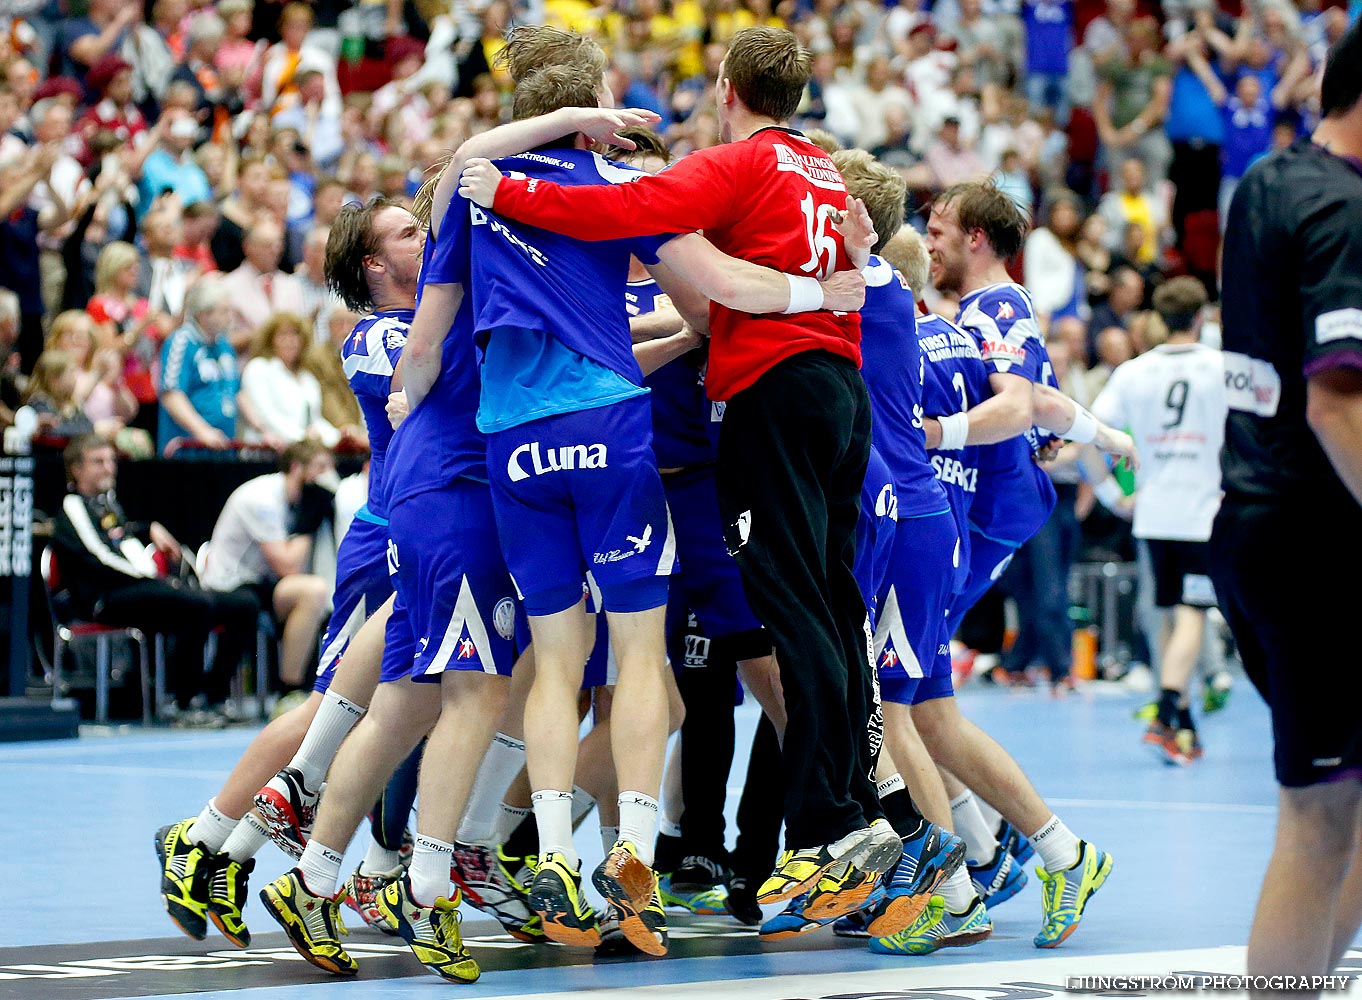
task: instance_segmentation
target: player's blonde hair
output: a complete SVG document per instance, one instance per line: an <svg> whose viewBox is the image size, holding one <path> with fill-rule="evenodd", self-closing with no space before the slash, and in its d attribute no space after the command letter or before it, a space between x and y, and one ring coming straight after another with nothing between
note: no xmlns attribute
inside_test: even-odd
<svg viewBox="0 0 1362 1000"><path fill-rule="evenodd" d="M532 75L554 67L573 67L590 77L593 92L590 100L583 103L556 106L598 106L608 60L600 46L590 37L545 25L519 25L509 32L506 43L493 60L496 65L505 69L517 86L517 96L513 105L513 118L532 117L518 114L520 85ZM429 230L435 190L445 171L453 159L453 152L449 152L427 170L427 177L414 198L411 210L419 225ZM541 88L551 81L541 81Z"/></svg>
<svg viewBox="0 0 1362 1000"><path fill-rule="evenodd" d="M847 185L849 194L863 201L879 236L874 251L878 253L903 225L906 205L906 183L898 173L880 163L864 149L839 150L832 154L832 158Z"/></svg>
<svg viewBox="0 0 1362 1000"><path fill-rule="evenodd" d="M594 40L586 36L545 25L520 25L511 30L504 46L497 54L494 61L499 66L504 67L517 86L533 72L552 66L576 65L584 68L594 76L595 86L599 88L608 64L606 54Z"/></svg>
<svg viewBox="0 0 1362 1000"><path fill-rule="evenodd" d="M904 226L878 251L879 256L896 268L903 275L916 299L921 299L930 279L930 258L921 235L910 226Z"/></svg>
<svg viewBox="0 0 1362 1000"><path fill-rule="evenodd" d="M814 128L805 130L805 137L814 145L827 154L831 155L843 149L842 143L828 130Z"/></svg>
<svg viewBox="0 0 1362 1000"><path fill-rule="evenodd" d="M513 97L512 118L518 121L538 117L563 108L599 106L598 83L589 67L578 64L553 65L534 72L518 83Z"/></svg>

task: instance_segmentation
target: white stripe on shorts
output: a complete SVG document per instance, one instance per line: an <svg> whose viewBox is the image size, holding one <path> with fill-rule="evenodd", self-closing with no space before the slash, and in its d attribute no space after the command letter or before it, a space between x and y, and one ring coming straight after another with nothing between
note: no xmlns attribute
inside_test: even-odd
<svg viewBox="0 0 1362 1000"><path fill-rule="evenodd" d="M654 575L668 576L672 574L675 562L676 543L669 506L667 506L666 539L660 555L658 566Z"/></svg>
<svg viewBox="0 0 1362 1000"><path fill-rule="evenodd" d="M367 619L366 606L366 597L362 594L354 609L341 628L325 647L319 659L318 674L325 674L334 668L349 642L359 630Z"/></svg>
<svg viewBox="0 0 1362 1000"><path fill-rule="evenodd" d="M484 673L493 674L497 672L489 637L483 617L478 608L466 575L461 578L459 594L453 608L452 614L437 652L423 673L427 675L443 672L458 650L462 633L466 625Z"/></svg>
<svg viewBox="0 0 1362 1000"><path fill-rule="evenodd" d="M874 641L875 664L877 669L888 641L892 638L895 652L909 677L914 678L923 678L924 673L913 646L904 628L895 587L891 585L879 613Z"/></svg>

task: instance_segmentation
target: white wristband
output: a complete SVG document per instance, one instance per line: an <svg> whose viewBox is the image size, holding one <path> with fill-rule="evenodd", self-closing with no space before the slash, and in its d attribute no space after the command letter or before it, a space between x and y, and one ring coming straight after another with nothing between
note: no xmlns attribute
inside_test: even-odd
<svg viewBox="0 0 1362 1000"><path fill-rule="evenodd" d="M1081 443L1092 442L1097 435L1099 428L1096 418L1084 407L1075 402L1075 414L1073 422L1069 430L1059 436L1066 440Z"/></svg>
<svg viewBox="0 0 1362 1000"><path fill-rule="evenodd" d="M961 413L940 416L936 417L941 429L941 441L937 449L950 451L963 449L966 445L969 431L969 424L968 413Z"/></svg>
<svg viewBox="0 0 1362 1000"><path fill-rule="evenodd" d="M1120 504L1126 495L1120 485L1114 477L1108 476L1094 486L1094 493L1097 499L1108 509L1115 510Z"/></svg>
<svg viewBox="0 0 1362 1000"><path fill-rule="evenodd" d="M790 296L788 305L782 312L786 314L817 311L822 308L824 301L823 288L816 278L785 274L789 286Z"/></svg>

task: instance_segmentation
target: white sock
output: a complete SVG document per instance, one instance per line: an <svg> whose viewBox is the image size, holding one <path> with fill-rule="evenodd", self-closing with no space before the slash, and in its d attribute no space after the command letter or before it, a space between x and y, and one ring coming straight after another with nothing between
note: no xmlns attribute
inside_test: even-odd
<svg viewBox="0 0 1362 1000"><path fill-rule="evenodd" d="M607 855L619 839L619 832L620 828L617 826L600 825L600 836L603 849Z"/></svg>
<svg viewBox="0 0 1362 1000"><path fill-rule="evenodd" d="M961 795L951 801L952 822L955 833L965 841L967 860L981 864L990 862L999 845L993 831L997 828L987 822L980 811L978 800L970 790L966 789Z"/></svg>
<svg viewBox="0 0 1362 1000"><path fill-rule="evenodd" d="M1080 859L1080 841L1057 816L1052 815L1037 832L1027 837L1040 855L1042 866L1049 872L1055 872L1070 868Z"/></svg>
<svg viewBox="0 0 1362 1000"><path fill-rule="evenodd" d="M996 832L999 828L1003 820L1001 814L988 803L980 798L976 796L975 799L980 811L991 830Z"/></svg>
<svg viewBox="0 0 1362 1000"><path fill-rule="evenodd" d="M511 806L501 803L498 819L495 840L497 844L504 844L517 826L531 813L532 809Z"/></svg>
<svg viewBox="0 0 1362 1000"><path fill-rule="evenodd" d="M678 821L672 819L665 811L659 816L658 823L658 834L676 838L681 838L681 828Z"/></svg>
<svg viewBox="0 0 1362 1000"><path fill-rule="evenodd" d="M200 844L211 854L220 853L224 844L239 822L239 819L228 817L216 808L215 799L211 799L206 805L195 822L186 832L186 837L192 843Z"/></svg>
<svg viewBox="0 0 1362 1000"><path fill-rule="evenodd" d="M247 813L234 829L222 846L220 851L239 863L252 859L269 839L267 830L258 816L253 811Z"/></svg>
<svg viewBox="0 0 1362 1000"><path fill-rule="evenodd" d="M961 864L943 884L938 893L944 898L947 910L953 913L962 913L977 894L970 880L965 866Z"/></svg>
<svg viewBox="0 0 1362 1000"><path fill-rule="evenodd" d="M454 845L421 835L418 831L416 835L411 865L408 871L412 895L415 901L423 906L432 906L438 897L451 898L450 879L453 850Z"/></svg>
<svg viewBox="0 0 1362 1000"><path fill-rule="evenodd" d="M595 799L585 789L574 785L572 796L571 822L574 829L581 823L596 805Z"/></svg>
<svg viewBox="0 0 1362 1000"><path fill-rule="evenodd" d="M328 897L334 897L339 879L342 853L320 844L315 838L309 841L298 863L298 868L309 891L317 895Z"/></svg>
<svg viewBox="0 0 1362 1000"><path fill-rule="evenodd" d="M483 760L456 836L458 842L490 847L496 844L496 828L502 799L524 764L525 750L523 741L498 733L493 740Z"/></svg>
<svg viewBox="0 0 1362 1000"><path fill-rule="evenodd" d="M328 690L298 750L289 765L301 772L305 786L314 791L319 788L341 743L368 709L343 698L333 690Z"/></svg>
<svg viewBox="0 0 1362 1000"><path fill-rule="evenodd" d="M562 853L571 867L576 868L580 860L574 845L572 832L573 793L568 791L544 790L532 793L532 805L538 831L540 858L554 852Z"/></svg>
<svg viewBox="0 0 1362 1000"><path fill-rule="evenodd" d="M365 857L360 867L361 874L366 875L386 874L400 867L400 856L398 851L386 849L371 836L369 846Z"/></svg>
<svg viewBox="0 0 1362 1000"><path fill-rule="evenodd" d="M897 772L887 778L877 782L877 797L882 800L894 792L907 787L901 773Z"/></svg>
<svg viewBox="0 0 1362 1000"><path fill-rule="evenodd" d="M639 859L649 866L653 865L659 806L657 800L641 792L624 791L619 794L619 839L634 844Z"/></svg>

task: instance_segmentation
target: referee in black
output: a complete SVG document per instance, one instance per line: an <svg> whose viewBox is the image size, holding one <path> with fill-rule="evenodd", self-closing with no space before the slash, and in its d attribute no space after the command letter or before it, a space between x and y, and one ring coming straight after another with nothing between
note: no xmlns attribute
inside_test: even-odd
<svg viewBox="0 0 1362 1000"><path fill-rule="evenodd" d="M1322 84L1321 122L1312 137L1259 161L1244 177L1230 207L1223 256L1223 342L1229 410L1222 462L1225 496L1211 537L1216 592L1242 653L1246 672L1271 708L1279 798L1277 835L1250 936L1247 971L1252 975L1323 975L1336 968L1362 923L1362 675L1357 628L1362 602L1358 573L1362 566L1362 23L1355 23L1329 54Z"/></svg>

